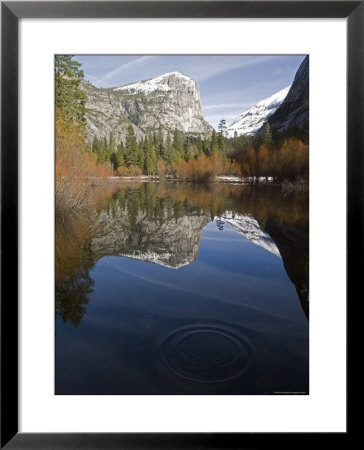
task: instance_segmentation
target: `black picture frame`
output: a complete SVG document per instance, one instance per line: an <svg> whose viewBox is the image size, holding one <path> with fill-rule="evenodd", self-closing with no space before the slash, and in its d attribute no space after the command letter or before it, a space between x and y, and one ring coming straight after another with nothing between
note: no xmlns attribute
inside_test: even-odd
<svg viewBox="0 0 364 450"><path fill-rule="evenodd" d="M315 445L327 444L327 433L128 433L18 433L18 224L18 20L24 18L231 18L347 18L347 181L347 301L358 290L363 271L363 192L364 104L364 1L257 1L203 1L187 2L181 1L167 2L149 1L41 2L1 1L1 260L1 448L12 449L54 449L159 448L255 448L276 446L294 448L307 445L314 439ZM335 439L335 443L345 448L351 430L348 422L347 433L330 433Z"/></svg>

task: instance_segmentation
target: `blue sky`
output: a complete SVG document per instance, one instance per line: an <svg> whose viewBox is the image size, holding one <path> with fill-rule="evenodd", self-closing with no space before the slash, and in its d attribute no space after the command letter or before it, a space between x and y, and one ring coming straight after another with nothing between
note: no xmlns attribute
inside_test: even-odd
<svg viewBox="0 0 364 450"><path fill-rule="evenodd" d="M77 55L73 58L82 63L86 80L98 87L116 87L129 83L155 77L168 72L178 71L195 79L199 85L202 105L206 120L215 127L223 117L228 125L242 112L261 100L292 84L294 76L305 55Z"/></svg>

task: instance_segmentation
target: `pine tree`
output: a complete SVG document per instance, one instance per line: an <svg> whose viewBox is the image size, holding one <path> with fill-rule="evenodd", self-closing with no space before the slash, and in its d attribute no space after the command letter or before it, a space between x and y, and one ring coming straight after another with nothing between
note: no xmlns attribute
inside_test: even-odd
<svg viewBox="0 0 364 450"><path fill-rule="evenodd" d="M116 152L114 152L111 154L110 161L112 165L113 170L116 170L118 168Z"/></svg>
<svg viewBox="0 0 364 450"><path fill-rule="evenodd" d="M93 140L92 145L91 147L93 152L97 154L99 153L100 147L100 142L96 135Z"/></svg>
<svg viewBox="0 0 364 450"><path fill-rule="evenodd" d="M120 167L125 165L124 156L124 147L122 142L116 147L115 143L110 145L110 139L109 142L109 146L115 150L111 152L110 159L111 162L114 170L116 170Z"/></svg>
<svg viewBox="0 0 364 450"><path fill-rule="evenodd" d="M204 140L202 142L202 148L203 152L205 155L209 155L210 154L209 150L209 146L208 141Z"/></svg>
<svg viewBox="0 0 364 450"><path fill-rule="evenodd" d="M222 133L218 133L217 138L217 146L218 148L222 153L225 149L225 139Z"/></svg>
<svg viewBox="0 0 364 450"><path fill-rule="evenodd" d="M187 138L185 138L183 145L183 156L186 161L190 160L189 159L189 143Z"/></svg>
<svg viewBox="0 0 364 450"><path fill-rule="evenodd" d="M125 152L124 145L122 141L121 141L117 148L116 157L116 159L117 167L121 167L125 166L125 157L124 159Z"/></svg>
<svg viewBox="0 0 364 450"><path fill-rule="evenodd" d="M175 128L173 135L173 143L172 145L174 149L180 152L183 148L184 140L183 133Z"/></svg>
<svg viewBox="0 0 364 450"><path fill-rule="evenodd" d="M223 152L226 148L225 136L226 132L226 121L225 119L221 119L218 125L218 128L219 132L217 136L217 145L220 151Z"/></svg>
<svg viewBox="0 0 364 450"><path fill-rule="evenodd" d="M201 154L203 151L203 145L202 140L200 135L198 135L196 142L196 146L198 154Z"/></svg>
<svg viewBox="0 0 364 450"><path fill-rule="evenodd" d="M271 128L269 123L268 121L265 127L262 136L262 143L268 147L271 147L272 143L272 135Z"/></svg>
<svg viewBox="0 0 364 450"><path fill-rule="evenodd" d="M106 151L104 147L105 146L101 146L98 156L99 161L103 162L104 163L106 162L108 158L107 155Z"/></svg>
<svg viewBox="0 0 364 450"><path fill-rule="evenodd" d="M236 149L238 145L238 134L236 130L234 131L233 144L234 149Z"/></svg>
<svg viewBox="0 0 364 450"><path fill-rule="evenodd" d="M156 131L154 131L152 137L153 142L153 146L156 148L157 147L157 143L158 139L157 140L157 135Z"/></svg>
<svg viewBox="0 0 364 450"><path fill-rule="evenodd" d="M102 140L102 142L101 146L103 150L105 153L106 155L108 152L108 141L105 135Z"/></svg>
<svg viewBox="0 0 364 450"><path fill-rule="evenodd" d="M217 139L216 132L214 129L212 132L210 145L209 154L212 155L215 151L217 148Z"/></svg>
<svg viewBox="0 0 364 450"><path fill-rule="evenodd" d="M189 161L193 159L194 158L194 154L191 146L188 146L185 158L187 162L188 161Z"/></svg>
<svg viewBox="0 0 364 450"><path fill-rule="evenodd" d="M72 55L55 55L55 102L56 106L62 113L65 120L74 122L76 124L84 128L86 123L85 112L86 114L86 94L80 88L80 84L84 74L80 68L82 64L74 60Z"/></svg>
<svg viewBox="0 0 364 450"><path fill-rule="evenodd" d="M170 134L168 134L166 139L165 150L165 160L169 163L173 161L175 157L174 154L174 150L172 146L172 142Z"/></svg>
<svg viewBox="0 0 364 450"><path fill-rule="evenodd" d="M164 143L163 136L162 128L161 125L158 129L158 132L156 136L156 140L155 145L156 149L157 157L165 159Z"/></svg>
<svg viewBox="0 0 364 450"><path fill-rule="evenodd" d="M140 146L139 146L137 154L137 163L138 167L139 167L143 170L144 170L145 164L145 154L143 148Z"/></svg>
<svg viewBox="0 0 364 450"><path fill-rule="evenodd" d="M223 135L224 136L225 136L226 130L226 121L225 119L221 119L218 125L218 127L219 133Z"/></svg>
<svg viewBox="0 0 364 450"><path fill-rule="evenodd" d="M148 175L149 174L153 174L155 171L155 166L157 161L157 157L154 145L148 147L146 154L145 161L145 169Z"/></svg>
<svg viewBox="0 0 364 450"><path fill-rule="evenodd" d="M114 139L114 138L111 132L110 133L109 135L108 150L111 154L112 153L116 151L116 145Z"/></svg>
<svg viewBox="0 0 364 450"><path fill-rule="evenodd" d="M137 163L138 154L137 156L138 149L137 141L135 135L133 126L131 124L128 126L125 147L125 161L127 166L135 166Z"/></svg>

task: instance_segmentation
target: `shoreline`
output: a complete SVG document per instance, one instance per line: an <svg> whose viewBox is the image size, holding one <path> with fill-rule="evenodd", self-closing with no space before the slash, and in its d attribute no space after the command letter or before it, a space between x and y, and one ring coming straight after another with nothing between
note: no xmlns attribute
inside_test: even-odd
<svg viewBox="0 0 364 450"><path fill-rule="evenodd" d="M204 184L213 183L228 183L251 184L255 183L248 177L226 176L217 176L208 180L202 181L197 181L191 180L187 178L177 178L169 176L163 177L156 175L136 175L134 176L109 176L106 178L107 180L122 181L146 181L144 182L152 181L161 182L165 181L182 182L195 182ZM259 184L268 183L276 184L273 179L267 180L263 177L260 177Z"/></svg>
<svg viewBox="0 0 364 450"><path fill-rule="evenodd" d="M164 177L162 178L156 175L138 175L134 176L109 176L104 181L119 182L182 182L202 184L218 183L227 184L235 184L251 186L270 186L281 187L284 192L297 191L301 191L305 192L309 190L309 180L290 181L288 180L276 181L271 177L259 177L258 181L253 177L223 176L217 176L212 179L205 181L195 181L184 178Z"/></svg>

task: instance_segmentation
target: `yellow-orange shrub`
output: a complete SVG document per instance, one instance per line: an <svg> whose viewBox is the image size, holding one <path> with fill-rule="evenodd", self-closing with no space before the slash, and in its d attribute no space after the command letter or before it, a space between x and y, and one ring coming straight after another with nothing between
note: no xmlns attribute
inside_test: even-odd
<svg viewBox="0 0 364 450"><path fill-rule="evenodd" d="M56 128L55 169L56 181L55 185L56 205L57 212L66 211L77 209L87 206L95 194L94 186L100 183L100 179L112 175L112 170L97 161L96 155L86 150L85 141L83 130L71 122L64 120L60 112L56 110Z"/></svg>

